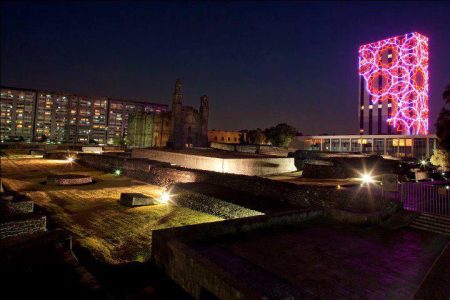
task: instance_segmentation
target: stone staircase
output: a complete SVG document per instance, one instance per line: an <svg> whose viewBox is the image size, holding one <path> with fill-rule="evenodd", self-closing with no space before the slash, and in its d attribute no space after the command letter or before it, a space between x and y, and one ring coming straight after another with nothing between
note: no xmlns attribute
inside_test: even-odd
<svg viewBox="0 0 450 300"><path fill-rule="evenodd" d="M418 216L411 222L410 227L422 230L438 233L446 235L450 235L450 217L439 216L433 215L426 213L422 213Z"/></svg>

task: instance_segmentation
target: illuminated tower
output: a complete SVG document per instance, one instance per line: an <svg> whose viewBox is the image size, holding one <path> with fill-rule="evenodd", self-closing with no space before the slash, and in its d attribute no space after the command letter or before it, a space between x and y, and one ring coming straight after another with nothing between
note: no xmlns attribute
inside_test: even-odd
<svg viewBox="0 0 450 300"><path fill-rule="evenodd" d="M429 112L428 103L428 38L416 32L414 32L359 46L359 73L360 77L358 106L360 134L408 134L415 135L428 134L428 116Z"/></svg>

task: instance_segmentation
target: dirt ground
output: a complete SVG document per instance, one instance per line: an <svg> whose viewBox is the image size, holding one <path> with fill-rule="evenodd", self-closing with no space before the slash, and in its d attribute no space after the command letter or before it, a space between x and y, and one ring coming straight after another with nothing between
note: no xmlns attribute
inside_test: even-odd
<svg viewBox="0 0 450 300"><path fill-rule="evenodd" d="M77 164L59 160L37 159L13 159L1 158L1 170L3 183L6 188L22 193L32 198L38 206L45 208L51 215L52 221L73 233L75 242L89 249L95 257L109 263L121 263L133 261L147 261L150 256L152 230L221 220L220 218L185 208L168 204L131 208L120 205L118 201L121 192L132 192L158 197L162 191L160 187L151 185L121 176L117 176L81 166ZM92 176L94 180L93 184L78 186L51 186L45 184L46 176L52 174L80 174Z"/></svg>

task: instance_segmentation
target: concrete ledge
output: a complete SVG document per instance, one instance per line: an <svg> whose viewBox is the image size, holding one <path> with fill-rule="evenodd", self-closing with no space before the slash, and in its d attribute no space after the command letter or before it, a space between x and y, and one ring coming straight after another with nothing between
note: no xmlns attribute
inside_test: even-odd
<svg viewBox="0 0 450 300"><path fill-rule="evenodd" d="M368 213L362 213L354 212L346 210L332 208L327 210L326 215L339 222L342 223L358 225L373 225L381 223L381 222L394 214L399 208L394 202L388 202L386 208L382 210Z"/></svg>

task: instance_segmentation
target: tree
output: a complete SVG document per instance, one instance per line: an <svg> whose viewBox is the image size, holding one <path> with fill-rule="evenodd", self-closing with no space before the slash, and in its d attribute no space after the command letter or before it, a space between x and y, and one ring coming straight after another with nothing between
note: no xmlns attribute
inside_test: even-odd
<svg viewBox="0 0 450 300"><path fill-rule="evenodd" d="M267 128L264 133L268 141L270 141L274 146L283 147L288 147L292 140L296 135L297 133L297 129L285 123L282 123L275 126L276 127Z"/></svg>
<svg viewBox="0 0 450 300"><path fill-rule="evenodd" d="M450 166L450 156L448 151L440 149L436 149L430 159L431 164L432 164L436 166L441 167L445 170L447 170Z"/></svg>
<svg viewBox="0 0 450 300"><path fill-rule="evenodd" d="M251 144L262 144L266 143L266 137L262 129L259 128L255 130L249 130L247 135L247 139L250 145Z"/></svg>
<svg viewBox="0 0 450 300"><path fill-rule="evenodd" d="M450 85L448 85L445 90L442 96L445 103L440 113L437 121L435 125L436 127L436 132L438 139L439 147L444 150L450 151L450 110L445 106L450 105Z"/></svg>

